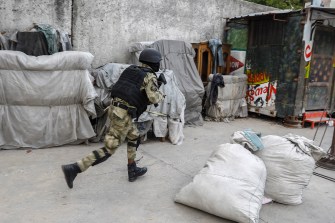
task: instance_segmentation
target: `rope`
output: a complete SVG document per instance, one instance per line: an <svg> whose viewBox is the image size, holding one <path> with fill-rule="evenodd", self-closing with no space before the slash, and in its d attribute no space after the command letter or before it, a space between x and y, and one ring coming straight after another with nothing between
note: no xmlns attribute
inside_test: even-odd
<svg viewBox="0 0 335 223"><path fill-rule="evenodd" d="M333 178L329 176L324 175L316 172L313 172L313 175L323 178L330 181L335 182L335 178Z"/></svg>

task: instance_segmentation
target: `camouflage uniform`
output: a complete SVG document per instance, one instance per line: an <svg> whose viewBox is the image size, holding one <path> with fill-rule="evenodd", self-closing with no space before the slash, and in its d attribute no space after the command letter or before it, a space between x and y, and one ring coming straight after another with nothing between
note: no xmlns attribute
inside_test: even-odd
<svg viewBox="0 0 335 223"><path fill-rule="evenodd" d="M114 106L110 105L108 112L108 116L111 121L109 130L105 137L104 144L105 142L105 147L98 149L94 151L84 158L78 161L77 164L82 172L94 164L97 156L102 157L113 155L118 147L122 144L123 141L127 138L128 142L127 145L127 156L129 160L134 160L136 156L137 141L139 137L139 133L137 127L130 116L127 111L119 107ZM144 89L148 98L150 103L154 104L158 103L164 99L164 95L159 91L156 76L152 73L147 73L145 77L142 85L140 90ZM125 101L121 99L117 98L112 101L119 102L131 108L134 108Z"/></svg>

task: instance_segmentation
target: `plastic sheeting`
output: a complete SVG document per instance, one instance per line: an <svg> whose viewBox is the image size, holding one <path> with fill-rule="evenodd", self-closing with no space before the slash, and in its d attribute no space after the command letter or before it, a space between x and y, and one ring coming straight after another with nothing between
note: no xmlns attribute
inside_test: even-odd
<svg viewBox="0 0 335 223"><path fill-rule="evenodd" d="M153 105L148 106L147 112L144 112L140 117L138 121L141 122L146 122L153 119L154 133L156 137L164 137L168 134L170 140L172 144L180 145L183 141L184 137L183 133L184 119L184 113L186 105L186 101L184 96L177 86L177 82L173 71L169 70L163 70L165 71L156 72L158 76L163 72L167 82L167 84L160 87L160 89L166 96L162 102L156 107Z"/></svg>
<svg viewBox="0 0 335 223"><path fill-rule="evenodd" d="M204 211L227 219L242 223L255 223L259 222L259 214L262 204L266 175L266 169L263 161L241 146L237 144L222 144L213 153L207 161L205 165L193 179L193 181L181 189L179 193L175 196L175 201Z"/></svg>
<svg viewBox="0 0 335 223"><path fill-rule="evenodd" d="M89 119L89 115L95 116L94 100L96 93L90 80L88 70L90 67L93 59L93 55L89 53L72 51L61 52L50 56L29 56L21 52L15 51L0 51L0 148L7 149L25 147L38 148L56 146L85 140L95 135Z"/></svg>
<svg viewBox="0 0 335 223"><path fill-rule="evenodd" d="M161 69L168 69L173 71L177 79L178 87L185 97L186 101L185 115L185 124L198 125L203 125L202 110L202 100L205 92L203 84L194 62L195 52L191 44L183 41L171 40L160 40L152 43L152 48L158 50L162 55L163 59L161 62Z"/></svg>
<svg viewBox="0 0 335 223"><path fill-rule="evenodd" d="M247 76L244 74L239 74L235 75L223 75L223 78L225 86L222 88L218 86L218 95L216 103L210 106L209 100L207 96L205 104L206 111L206 115L209 120L216 121L223 121L228 122L236 117L246 117L248 116L246 99L245 101L247 86ZM206 96L210 95L211 81L206 87ZM213 73L209 77L210 81L213 79Z"/></svg>

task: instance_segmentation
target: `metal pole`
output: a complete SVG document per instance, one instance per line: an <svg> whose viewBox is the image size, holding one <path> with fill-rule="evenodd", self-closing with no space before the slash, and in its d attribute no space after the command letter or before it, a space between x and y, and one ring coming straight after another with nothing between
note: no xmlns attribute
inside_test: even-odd
<svg viewBox="0 0 335 223"><path fill-rule="evenodd" d="M316 164L319 167L326 169L333 170L334 172L335 168L335 129L333 129L333 136L331 146L328 151L327 156L320 159Z"/></svg>
<svg viewBox="0 0 335 223"><path fill-rule="evenodd" d="M333 156L335 156L335 129L333 129L333 134L332 143L330 149L330 153L329 154Z"/></svg>

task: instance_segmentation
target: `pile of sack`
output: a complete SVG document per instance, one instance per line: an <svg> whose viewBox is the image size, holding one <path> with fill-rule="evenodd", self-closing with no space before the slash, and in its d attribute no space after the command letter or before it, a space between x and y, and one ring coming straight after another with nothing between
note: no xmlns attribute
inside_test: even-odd
<svg viewBox="0 0 335 223"><path fill-rule="evenodd" d="M212 154L207 161L205 165L189 184L182 188L176 196L175 201L233 221L244 223L255 223L259 222L259 214L264 198L269 198L276 202L289 205L297 205L302 203L303 199L303 191L308 185L314 170L316 162L325 154L321 148L313 144L313 141L304 137L290 134L283 136L270 135L262 137L251 130L235 132L231 138L231 143L220 145Z"/></svg>

